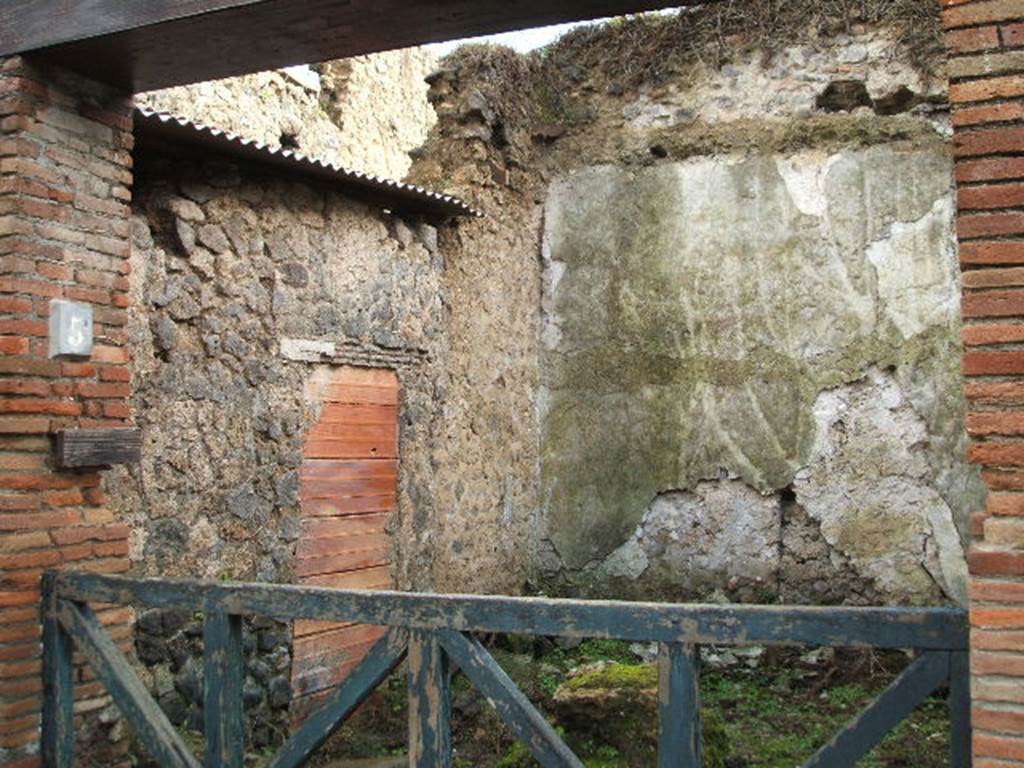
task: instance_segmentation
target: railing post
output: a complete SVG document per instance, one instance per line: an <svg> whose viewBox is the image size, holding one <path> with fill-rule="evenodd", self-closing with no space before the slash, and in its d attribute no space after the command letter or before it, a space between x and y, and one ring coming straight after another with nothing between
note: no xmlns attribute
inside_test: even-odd
<svg viewBox="0 0 1024 768"><path fill-rule="evenodd" d="M702 761L702 735L699 684L699 649L696 645L672 644L661 643L659 647L659 705L660 725L659 748L659 768L700 768Z"/></svg>
<svg viewBox="0 0 1024 768"><path fill-rule="evenodd" d="M206 768L244 768L245 734L242 689L245 675L242 653L242 617L216 610L206 612L204 619L204 719L206 742Z"/></svg>
<svg viewBox="0 0 1024 768"><path fill-rule="evenodd" d="M57 616L58 598L55 573L49 572L42 576L42 598L41 602L43 694L41 724L41 749L44 768L72 768L74 761L74 749L75 739L73 705L73 648L70 636L60 623Z"/></svg>
<svg viewBox="0 0 1024 768"><path fill-rule="evenodd" d="M950 767L955 768L970 768L972 761L972 735L969 651L956 651L950 653L949 672L949 706L951 725L950 750Z"/></svg>
<svg viewBox="0 0 1024 768"><path fill-rule="evenodd" d="M450 716L449 664L447 655L434 633L422 631L411 632L408 652L409 672L408 698L409 710L409 768L451 768L452 762Z"/></svg>

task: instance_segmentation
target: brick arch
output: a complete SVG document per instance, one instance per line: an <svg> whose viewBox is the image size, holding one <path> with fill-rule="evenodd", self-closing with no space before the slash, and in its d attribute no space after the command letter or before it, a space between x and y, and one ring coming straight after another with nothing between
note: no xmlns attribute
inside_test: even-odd
<svg viewBox="0 0 1024 768"><path fill-rule="evenodd" d="M969 559L975 768L1010 768L1024 765L1024 0L941 0L948 53L953 114L962 287L965 388L969 404L967 426L971 439L969 459L980 466L990 492L986 507L972 517Z"/></svg>

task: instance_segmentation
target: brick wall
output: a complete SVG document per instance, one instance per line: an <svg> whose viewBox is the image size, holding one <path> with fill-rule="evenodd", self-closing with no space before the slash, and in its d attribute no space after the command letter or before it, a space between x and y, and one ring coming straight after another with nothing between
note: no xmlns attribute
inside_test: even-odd
<svg viewBox="0 0 1024 768"><path fill-rule="evenodd" d="M1024 33L1024 0L942 0L950 63L959 207L958 231L961 243L966 387L971 407L967 425L972 438L968 457L981 466L990 491L987 507L972 519L971 582L972 657L975 768L1007 768L1024 765L1024 399Z"/></svg>
<svg viewBox="0 0 1024 768"><path fill-rule="evenodd" d="M64 567L111 572L127 571L127 529L108 512L99 472L56 472L50 462L50 433L59 428L122 426L129 420L129 374L125 344L132 141L130 100L97 85L60 72L36 70L17 57L0 61L0 764L25 768L36 765L40 681L38 602L39 575L44 568ZM64 362L48 359L48 307L52 298L65 298L93 305L95 349L90 360ZM103 744L107 757L124 753L124 740L110 718L86 717L110 704L86 668L79 668L76 677L82 736ZM130 615L124 608L102 613L116 638L128 639Z"/></svg>

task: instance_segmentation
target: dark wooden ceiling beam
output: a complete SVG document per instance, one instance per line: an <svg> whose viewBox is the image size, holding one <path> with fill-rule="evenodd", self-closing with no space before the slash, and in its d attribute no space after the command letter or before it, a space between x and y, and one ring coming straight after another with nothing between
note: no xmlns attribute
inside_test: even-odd
<svg viewBox="0 0 1024 768"><path fill-rule="evenodd" d="M411 0L144 0L7 0L0 5L0 55L28 52L98 79L136 92L299 64L315 62L411 46L578 20L585 20L683 5L700 5L703 0L439 0L430 3Z"/></svg>
<svg viewBox="0 0 1024 768"><path fill-rule="evenodd" d="M0 5L0 55L7 55L134 29L234 7L252 5L268 0L153 0L139 1L79 0L73 3L62 0L7 0Z"/></svg>

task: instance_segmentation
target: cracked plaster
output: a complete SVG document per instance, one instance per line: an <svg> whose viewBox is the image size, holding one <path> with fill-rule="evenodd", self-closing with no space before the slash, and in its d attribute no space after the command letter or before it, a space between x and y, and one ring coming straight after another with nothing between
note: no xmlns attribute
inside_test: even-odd
<svg viewBox="0 0 1024 768"><path fill-rule="evenodd" d="M963 598L964 568L960 537L969 507L982 493L978 479L962 459L963 403L959 385L958 298L950 159L943 148L882 146L864 150L700 159L646 168L590 167L556 181L549 190L543 252L541 443L542 502L533 562L542 582L588 583L588 589L707 592L730 581L752 579L768 592L801 580L799 558L786 557L781 492L792 485L800 505L850 579L869 583L884 601L917 602ZM860 425L836 445L835 402L846 402ZM752 509L758 522L739 524Z"/></svg>

